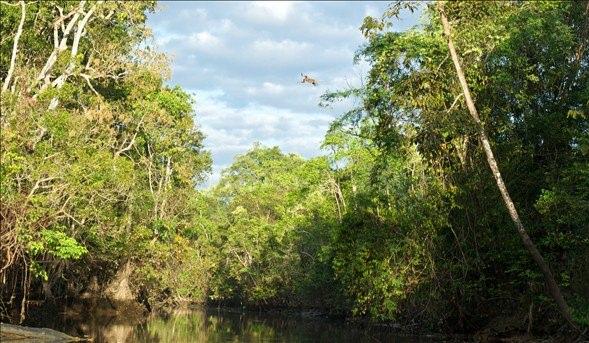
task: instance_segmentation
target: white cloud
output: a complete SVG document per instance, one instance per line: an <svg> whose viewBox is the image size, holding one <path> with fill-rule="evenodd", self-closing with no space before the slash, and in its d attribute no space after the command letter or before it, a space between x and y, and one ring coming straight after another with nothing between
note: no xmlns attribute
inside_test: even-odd
<svg viewBox="0 0 589 343"><path fill-rule="evenodd" d="M273 82L264 82L263 85L263 90L268 93L273 94L280 94L284 91L284 87L282 85L271 83Z"/></svg>
<svg viewBox="0 0 589 343"><path fill-rule="evenodd" d="M256 40L252 43L251 48L257 53L261 53L271 55L283 55L298 54L302 53L309 52L312 46L309 42L298 42L286 39L279 41L271 40L267 39L265 40Z"/></svg>
<svg viewBox="0 0 589 343"><path fill-rule="evenodd" d="M207 31L200 32L191 34L188 38L188 42L198 49L215 49L219 48L222 44L221 40L219 38Z"/></svg>
<svg viewBox="0 0 589 343"><path fill-rule="evenodd" d="M286 21L293 12L295 6L295 2L283 1L255 1L246 5L245 17L255 22L262 23L282 23Z"/></svg>
<svg viewBox="0 0 589 343"><path fill-rule="evenodd" d="M247 93L253 95L265 94L270 95L279 95L283 93L285 89L286 88L282 85L270 82L264 82L261 87L247 87L246 90Z"/></svg>
<svg viewBox="0 0 589 343"><path fill-rule="evenodd" d="M156 45L161 46L159 47L164 46L175 40L178 40L183 38L184 36L179 34L173 33L168 33L166 34L160 34L155 37L155 41Z"/></svg>
<svg viewBox="0 0 589 343"><path fill-rule="evenodd" d="M221 32L225 32L225 33L236 29L236 27L232 21L232 20L225 18L220 20L220 23L215 29Z"/></svg>
<svg viewBox="0 0 589 343"><path fill-rule="evenodd" d="M178 13L179 17L185 20L196 21L204 21L208 19L208 13L205 9L201 8L195 8L197 9L188 10Z"/></svg>

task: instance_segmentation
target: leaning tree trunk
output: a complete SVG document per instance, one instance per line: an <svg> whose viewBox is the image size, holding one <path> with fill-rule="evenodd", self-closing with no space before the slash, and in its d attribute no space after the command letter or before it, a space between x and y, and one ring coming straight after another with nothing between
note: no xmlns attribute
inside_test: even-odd
<svg viewBox="0 0 589 343"><path fill-rule="evenodd" d="M444 11L444 5L443 1L439 1L437 5L450 53L463 93L467 107L476 125L479 137L482 143L486 158L504 202L523 244L543 273L550 294L555 301L561 314L574 329L578 330L573 320L567 304L562 295L559 287L549 267L543 258L536 246L530 238L521 220L514 204L504 182L492 150L486 133L482 124L473 100L454 46L451 36L451 28Z"/></svg>

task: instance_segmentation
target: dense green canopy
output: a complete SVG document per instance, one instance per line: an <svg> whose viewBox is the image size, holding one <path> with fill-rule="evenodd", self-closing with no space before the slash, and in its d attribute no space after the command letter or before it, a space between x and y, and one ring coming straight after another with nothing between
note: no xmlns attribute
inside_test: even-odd
<svg viewBox="0 0 589 343"><path fill-rule="evenodd" d="M333 313L399 322L407 327L452 332L471 332L486 329L495 334L531 331L545 334L557 332L563 322L547 293L544 278L520 242L487 165L475 123L470 119L434 3L395 2L381 18L367 17L360 28L367 40L355 57L371 64L365 86L324 94L322 106L350 97L360 103L333 122L323 141L325 156L308 159L257 144L235 160L212 189L197 190L211 166L210 154L203 149L203 134L195 127L199 107L183 89L167 85L167 58L150 47L145 19L154 2L98 2L40 1L1 3L0 30L1 127L0 208L1 317L9 317L12 308L26 314L26 300L78 297L97 286L102 292L122 269L132 266L129 278L134 294L152 305L209 302L263 306L317 307ZM454 41L478 110L508 188L531 237L549 265L579 326L589 326L589 8L586 2L525 1L481 2L446 3ZM421 5L422 24L403 32L391 31L397 15Z"/></svg>

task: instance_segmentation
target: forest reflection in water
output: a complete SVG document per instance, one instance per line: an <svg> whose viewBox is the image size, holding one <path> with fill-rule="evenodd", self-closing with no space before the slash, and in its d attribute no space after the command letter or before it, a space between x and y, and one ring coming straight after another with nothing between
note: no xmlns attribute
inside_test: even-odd
<svg viewBox="0 0 589 343"><path fill-rule="evenodd" d="M122 343L135 342L147 343L164 342L293 342L403 342L411 343L420 342L440 342L440 337L434 338L430 336L411 336L401 335L383 327L364 327L348 324L341 321L323 318L304 318L299 316L264 313L240 312L216 309L197 309L193 310L177 311L164 316L153 315L139 321L131 322L118 317L104 318L97 316L91 316L75 318L53 317L42 323L36 323L36 326L47 326L77 336L91 337L94 342Z"/></svg>

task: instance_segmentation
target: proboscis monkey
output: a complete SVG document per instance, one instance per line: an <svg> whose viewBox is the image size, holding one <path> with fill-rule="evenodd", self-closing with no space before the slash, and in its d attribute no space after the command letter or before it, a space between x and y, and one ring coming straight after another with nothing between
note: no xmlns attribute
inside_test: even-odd
<svg viewBox="0 0 589 343"><path fill-rule="evenodd" d="M301 75L303 78L301 82L301 83L305 83L306 82L313 85L314 86L316 86L318 83L315 79L311 78L307 75L305 75L301 73Z"/></svg>

